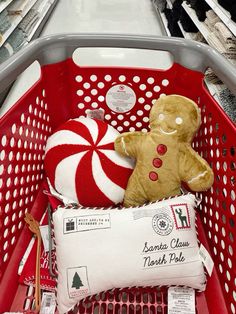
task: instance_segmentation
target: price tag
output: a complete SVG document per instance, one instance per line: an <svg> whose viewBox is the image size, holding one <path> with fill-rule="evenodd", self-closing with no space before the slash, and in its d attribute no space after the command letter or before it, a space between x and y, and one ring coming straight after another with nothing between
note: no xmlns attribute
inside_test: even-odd
<svg viewBox="0 0 236 314"><path fill-rule="evenodd" d="M196 314L195 305L195 290L191 288L171 287L168 290L168 314Z"/></svg>
<svg viewBox="0 0 236 314"><path fill-rule="evenodd" d="M40 230L43 243L44 249L45 252L49 252L49 236L48 225L43 225L45 226L40 226ZM52 251L54 248L54 244L52 241Z"/></svg>
<svg viewBox="0 0 236 314"><path fill-rule="evenodd" d="M44 292L42 298L40 313L41 314L54 314L56 309L56 300L55 295L54 293Z"/></svg>
<svg viewBox="0 0 236 314"><path fill-rule="evenodd" d="M203 245L201 243L199 250L199 254L201 259L203 263L206 268L209 275L210 276L212 275L213 267L214 267L214 263L209 253Z"/></svg>
<svg viewBox="0 0 236 314"><path fill-rule="evenodd" d="M108 91L106 95L106 102L108 107L113 111L117 113L123 113L128 112L135 106L136 100L136 95L134 91L130 86L122 84L117 84L119 85L112 86Z"/></svg>
<svg viewBox="0 0 236 314"><path fill-rule="evenodd" d="M104 121L104 119L105 111L101 108L97 109L91 110L86 110L87 118L95 119L99 120Z"/></svg>

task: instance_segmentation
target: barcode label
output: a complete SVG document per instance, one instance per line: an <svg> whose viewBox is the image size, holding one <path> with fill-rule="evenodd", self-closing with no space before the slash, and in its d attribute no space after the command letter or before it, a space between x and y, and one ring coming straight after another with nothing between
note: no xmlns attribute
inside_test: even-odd
<svg viewBox="0 0 236 314"><path fill-rule="evenodd" d="M56 305L55 295L54 293L44 292L42 298L40 314L53 314L55 313Z"/></svg>
<svg viewBox="0 0 236 314"><path fill-rule="evenodd" d="M52 297L51 296L47 296L46 298L45 307L50 307L51 305Z"/></svg>
<svg viewBox="0 0 236 314"><path fill-rule="evenodd" d="M178 313L187 314L196 314L195 305L195 293L194 289L190 288L172 287L171 286L168 290L168 314L180 314Z"/></svg>

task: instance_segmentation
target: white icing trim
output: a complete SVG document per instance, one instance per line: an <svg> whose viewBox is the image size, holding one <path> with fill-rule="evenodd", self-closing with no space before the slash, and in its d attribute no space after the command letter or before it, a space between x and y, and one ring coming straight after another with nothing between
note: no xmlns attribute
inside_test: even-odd
<svg viewBox="0 0 236 314"><path fill-rule="evenodd" d="M204 171L204 172L193 178L186 183L191 183L196 180L199 179L199 178L204 176L207 172L208 171Z"/></svg>
<svg viewBox="0 0 236 314"><path fill-rule="evenodd" d="M169 132L164 131L161 127L159 129L161 133L169 135L173 134L177 132L177 130L176 130Z"/></svg>
<svg viewBox="0 0 236 314"><path fill-rule="evenodd" d="M122 146L124 151L127 156L129 156L129 155L126 149L126 146L124 138L125 137L121 137Z"/></svg>

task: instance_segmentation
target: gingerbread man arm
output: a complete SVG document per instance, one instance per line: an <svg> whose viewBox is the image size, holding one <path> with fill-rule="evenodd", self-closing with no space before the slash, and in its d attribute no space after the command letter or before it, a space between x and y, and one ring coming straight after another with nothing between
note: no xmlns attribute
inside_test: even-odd
<svg viewBox="0 0 236 314"><path fill-rule="evenodd" d="M179 172L181 181L186 182L189 187L192 191L203 191L208 189L212 186L214 179L214 175L212 170L208 164L198 153L193 150L189 144L182 144L180 151L179 166Z"/></svg>
<svg viewBox="0 0 236 314"><path fill-rule="evenodd" d="M137 147L139 150L139 146L142 141L143 137L145 134L141 132L128 132L120 135L115 141L115 150L119 153L124 156L136 157L137 155Z"/></svg>

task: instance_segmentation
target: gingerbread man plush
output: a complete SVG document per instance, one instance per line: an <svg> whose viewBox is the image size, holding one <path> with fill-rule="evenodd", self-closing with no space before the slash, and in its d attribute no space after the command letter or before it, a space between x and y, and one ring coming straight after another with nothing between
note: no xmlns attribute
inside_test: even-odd
<svg viewBox="0 0 236 314"><path fill-rule="evenodd" d="M179 195L181 192L181 182L185 182L192 191L200 191L207 190L213 184L214 176L210 167L206 161L196 152L191 148L191 142L200 125L201 121L200 110L195 102L185 97L178 95L170 95L160 97L153 106L150 113L150 133L136 132L130 132L121 134L115 141L115 150L122 155L136 158L136 165L134 171L129 179L124 199L124 206L127 207L141 205L148 201L155 201L167 197Z"/></svg>

